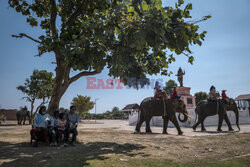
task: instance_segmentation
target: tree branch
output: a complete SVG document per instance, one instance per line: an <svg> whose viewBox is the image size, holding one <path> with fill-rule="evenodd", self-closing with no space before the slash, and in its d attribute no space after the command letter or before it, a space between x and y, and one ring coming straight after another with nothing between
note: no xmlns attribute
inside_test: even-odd
<svg viewBox="0 0 250 167"><path fill-rule="evenodd" d="M55 0L50 0L51 6L51 17L50 22L53 36L56 36L57 34L56 22L57 12L56 4Z"/></svg>
<svg viewBox="0 0 250 167"><path fill-rule="evenodd" d="M70 83L74 82L75 81L81 77L90 75L94 75L100 73L101 71L96 70L91 72L85 71L81 72L74 76L70 78Z"/></svg>
<svg viewBox="0 0 250 167"><path fill-rule="evenodd" d="M82 3L81 4L69 18L66 24L68 27L71 27L76 19L81 13L86 12L86 11L88 7L89 0L82 0Z"/></svg>
<svg viewBox="0 0 250 167"><path fill-rule="evenodd" d="M21 38L25 37L30 39L33 40L33 41L41 44L41 41L35 39L31 37L24 33L19 33L19 35L13 35L11 36L17 38Z"/></svg>

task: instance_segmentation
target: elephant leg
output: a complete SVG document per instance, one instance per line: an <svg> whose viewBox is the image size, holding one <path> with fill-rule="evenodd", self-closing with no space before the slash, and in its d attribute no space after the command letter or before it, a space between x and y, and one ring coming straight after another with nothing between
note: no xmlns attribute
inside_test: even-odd
<svg viewBox="0 0 250 167"><path fill-rule="evenodd" d="M145 120L144 119L140 119L137 123L135 131L138 132L140 132L140 129L142 124Z"/></svg>
<svg viewBox="0 0 250 167"><path fill-rule="evenodd" d="M25 125L26 117L24 117L23 121L23 125Z"/></svg>
<svg viewBox="0 0 250 167"><path fill-rule="evenodd" d="M173 116L171 120L171 121L175 126L178 132L178 135L182 135L183 133L180 128L179 124L176 118L176 116Z"/></svg>
<svg viewBox="0 0 250 167"><path fill-rule="evenodd" d="M221 126L222 128L223 116L222 114L219 114L218 126L217 131L220 132L222 131Z"/></svg>
<svg viewBox="0 0 250 167"><path fill-rule="evenodd" d="M225 121L229 129L229 131L234 131L234 129L232 127L228 117L226 113L225 112L224 117Z"/></svg>
<svg viewBox="0 0 250 167"><path fill-rule="evenodd" d="M168 134L167 131L167 130L169 119L170 118L167 117L163 118L163 134Z"/></svg>
<svg viewBox="0 0 250 167"><path fill-rule="evenodd" d="M137 113L139 114L138 117L139 117L137 121L136 129L135 130L136 132L140 132L140 130L142 123L146 120L144 118L144 114L143 113L145 112L141 111Z"/></svg>
<svg viewBox="0 0 250 167"><path fill-rule="evenodd" d="M204 125L204 119L201 123L201 131L206 131L206 129Z"/></svg>
<svg viewBox="0 0 250 167"><path fill-rule="evenodd" d="M204 121L206 117L200 117L202 116L198 117L198 119L197 123L192 126L194 127L192 127L194 131L195 131L198 125L200 124L204 124Z"/></svg>
<svg viewBox="0 0 250 167"><path fill-rule="evenodd" d="M151 117L150 119L146 119L146 133L152 133L151 129L150 128L150 123Z"/></svg>

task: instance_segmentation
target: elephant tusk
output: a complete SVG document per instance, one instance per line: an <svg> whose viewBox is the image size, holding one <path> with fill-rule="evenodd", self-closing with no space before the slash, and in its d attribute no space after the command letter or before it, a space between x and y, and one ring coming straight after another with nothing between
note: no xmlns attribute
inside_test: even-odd
<svg viewBox="0 0 250 167"><path fill-rule="evenodd" d="M193 118L185 113L182 113L189 118L191 118L191 119Z"/></svg>

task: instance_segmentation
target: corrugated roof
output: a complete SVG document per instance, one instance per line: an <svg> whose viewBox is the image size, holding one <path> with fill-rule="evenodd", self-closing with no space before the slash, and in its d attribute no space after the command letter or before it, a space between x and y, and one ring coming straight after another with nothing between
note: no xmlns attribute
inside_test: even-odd
<svg viewBox="0 0 250 167"><path fill-rule="evenodd" d="M129 104L125 106L122 110L126 110L135 109L139 109L139 105L136 103L134 104Z"/></svg>
<svg viewBox="0 0 250 167"><path fill-rule="evenodd" d="M236 100L250 100L250 94L246 94L244 95L239 95L239 96L234 99Z"/></svg>

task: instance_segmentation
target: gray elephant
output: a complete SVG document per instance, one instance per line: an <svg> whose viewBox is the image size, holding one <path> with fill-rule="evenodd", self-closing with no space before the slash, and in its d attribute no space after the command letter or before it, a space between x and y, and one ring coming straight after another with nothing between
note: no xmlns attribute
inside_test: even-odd
<svg viewBox="0 0 250 167"><path fill-rule="evenodd" d="M150 97L145 99L141 102L139 110L140 110L140 117L137 123L135 131L140 133L140 127L145 120L146 124L146 132L148 133L152 133L151 129L150 128L150 121L153 116L162 116L164 122L163 123L163 134L167 134L167 128L169 120L173 123L178 131L179 136L180 135L184 134L183 133L180 128L179 124L176 117L176 112L180 113L179 114L178 117L181 122L186 122L188 118L188 114L185 105L183 101L179 99L171 100L170 99L166 100L165 101L165 117L164 114L164 107L163 100L156 100L152 97ZM181 112L185 116L183 120L179 117Z"/></svg>
<svg viewBox="0 0 250 167"><path fill-rule="evenodd" d="M198 104L195 110L196 115L198 115L198 119L197 123L195 118L195 123L192 128L195 130L200 123L201 125L201 129L202 131L206 131L204 124L204 120L209 116L213 116L217 114L218 114L219 118L218 126L217 131L222 131L221 127L222 127L223 118L225 120L227 125L229 129L229 131L234 131L234 129L232 127L226 112L228 110L232 110L235 112L236 118L236 122L237 126L239 129L240 130L238 123L239 117L239 113L235 101L234 104L230 102L230 103L220 99L221 100L212 101L204 100L198 103Z"/></svg>
<svg viewBox="0 0 250 167"><path fill-rule="evenodd" d="M25 106L24 108L20 108L22 109L18 111L17 110L16 115L18 125L21 125L23 121L23 125L25 125L26 118L27 116L29 120L29 124L31 124L31 120L30 113Z"/></svg>

